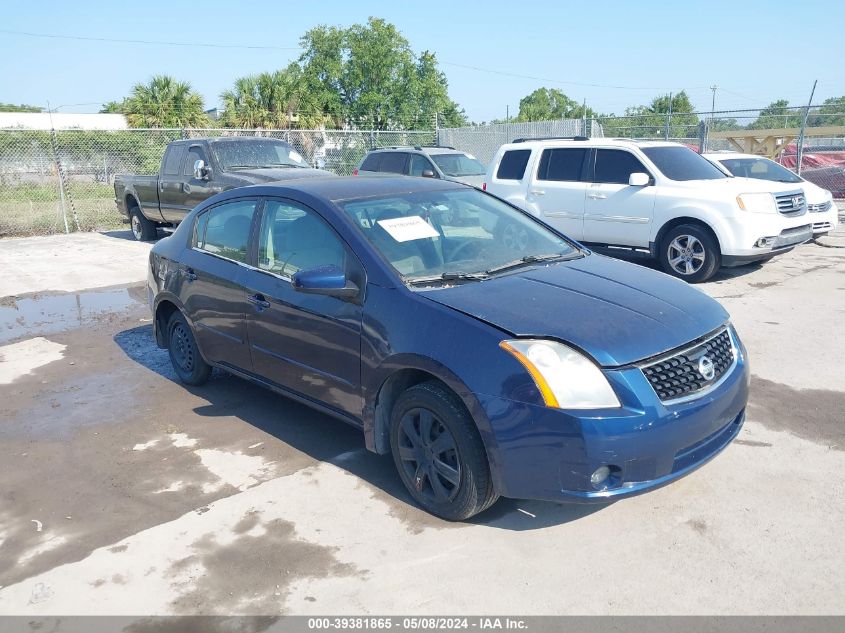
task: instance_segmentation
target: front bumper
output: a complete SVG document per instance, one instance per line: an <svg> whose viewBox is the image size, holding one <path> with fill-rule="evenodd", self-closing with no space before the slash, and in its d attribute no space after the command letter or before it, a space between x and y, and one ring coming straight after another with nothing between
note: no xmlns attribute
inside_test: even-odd
<svg viewBox="0 0 845 633"><path fill-rule="evenodd" d="M721 383L700 398L666 405L660 401L640 369L628 368L605 372L622 404L620 409L568 411L517 402L498 397L478 396L491 424L496 441L499 492L506 497L587 503L619 499L643 493L667 484L691 472L713 458L735 438L744 423L749 379L744 350L740 344L736 363ZM589 478L601 466L609 466L612 475L598 487Z"/></svg>
<svg viewBox="0 0 845 633"><path fill-rule="evenodd" d="M808 213L808 219L811 223L814 236L825 234L836 229L838 225L838 209L834 203L830 210L824 212L814 213Z"/></svg>

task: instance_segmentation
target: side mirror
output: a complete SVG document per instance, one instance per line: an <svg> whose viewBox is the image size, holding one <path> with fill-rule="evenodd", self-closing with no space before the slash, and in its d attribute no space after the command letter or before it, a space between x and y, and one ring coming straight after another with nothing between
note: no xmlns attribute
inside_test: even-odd
<svg viewBox="0 0 845 633"><path fill-rule="evenodd" d="M361 291L353 281L347 279L343 270L336 265L328 265L296 272L292 277L292 283L294 290L305 293L325 295L348 299L357 297Z"/></svg>
<svg viewBox="0 0 845 633"><path fill-rule="evenodd" d="M205 163L201 158L195 161L193 168L193 174L195 179L202 180L206 180L210 178L210 168L206 167Z"/></svg>
<svg viewBox="0 0 845 633"><path fill-rule="evenodd" d="M426 169L422 171L421 176L425 178L435 178L436 176L435 172L431 170L427 169Z"/></svg>
<svg viewBox="0 0 845 633"><path fill-rule="evenodd" d="M630 173L629 180L629 186L633 186L638 187L646 186L650 183L650 178L648 174L640 172Z"/></svg>

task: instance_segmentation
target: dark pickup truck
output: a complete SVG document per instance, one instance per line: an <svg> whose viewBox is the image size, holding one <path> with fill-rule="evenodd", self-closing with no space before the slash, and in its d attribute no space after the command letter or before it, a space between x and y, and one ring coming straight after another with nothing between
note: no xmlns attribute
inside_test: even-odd
<svg viewBox="0 0 845 633"><path fill-rule="evenodd" d="M188 139L171 142L166 148L158 175L116 175L114 184L116 206L131 225L133 235L139 240L155 239L158 227L171 228L178 224L195 206L213 195L232 188L268 182L307 177L332 176L331 172L311 168L303 158L285 141L261 137L223 137Z"/></svg>

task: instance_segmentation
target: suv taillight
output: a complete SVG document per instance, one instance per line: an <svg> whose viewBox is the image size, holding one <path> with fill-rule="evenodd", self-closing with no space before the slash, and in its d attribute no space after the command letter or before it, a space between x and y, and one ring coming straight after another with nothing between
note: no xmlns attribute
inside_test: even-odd
<svg viewBox="0 0 845 633"><path fill-rule="evenodd" d="M357 176L359 173L359 172L358 168L355 168L352 173L353 176Z"/></svg>

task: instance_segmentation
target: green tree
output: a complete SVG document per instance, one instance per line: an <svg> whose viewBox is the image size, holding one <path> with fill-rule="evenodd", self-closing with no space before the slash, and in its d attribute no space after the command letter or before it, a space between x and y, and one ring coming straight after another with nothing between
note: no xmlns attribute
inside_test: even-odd
<svg viewBox="0 0 845 633"><path fill-rule="evenodd" d="M293 127L308 128L316 127L323 123L325 117L317 102L307 91L301 69L298 64L292 63L287 68L271 73L263 73L237 79L232 89L221 94L224 112L220 120L221 124L228 127L276 129Z"/></svg>
<svg viewBox="0 0 845 633"><path fill-rule="evenodd" d="M671 110L669 95L656 96L649 104L626 108L624 117L603 117L600 119L606 136L622 136L636 138L659 138L665 136L668 121L670 138L692 138L697 136L699 119L687 94L683 90L671 96Z"/></svg>
<svg viewBox="0 0 845 633"><path fill-rule="evenodd" d="M747 129L765 129L794 128L800 126L803 118L803 112L799 109L789 107L789 101L782 99L773 102L761 110L757 119L747 125Z"/></svg>
<svg viewBox="0 0 845 633"><path fill-rule="evenodd" d="M0 112L21 112L34 113L43 112L44 109L40 107L24 104L17 105L9 103L0 103Z"/></svg>
<svg viewBox="0 0 845 633"><path fill-rule="evenodd" d="M827 98L820 107L811 109L808 119L808 126L816 127L823 126L840 126L845 125L845 96Z"/></svg>
<svg viewBox="0 0 845 633"><path fill-rule="evenodd" d="M538 121L558 119L579 119L585 116L584 106L569 97L559 90L541 87L520 100L517 121ZM591 108L586 108L586 117L591 118L597 115Z"/></svg>
<svg viewBox="0 0 845 633"><path fill-rule="evenodd" d="M165 75L156 75L147 83L139 83L134 86L131 94L122 103L123 111L130 127L171 128L208 126L210 122L204 111L203 99L198 93L192 90L190 84Z"/></svg>
<svg viewBox="0 0 845 633"><path fill-rule="evenodd" d="M300 41L304 51L300 59L305 84L322 112L329 118L356 126L383 130L430 127L437 112L444 125L463 125L466 120L464 113L448 96L448 84L444 74L438 70L435 54L426 51L416 58L407 40L393 25L381 19L370 17L366 24L356 24L346 28L319 26L308 31Z"/></svg>
<svg viewBox="0 0 845 633"><path fill-rule="evenodd" d="M102 106L99 111L99 113L114 113L123 114L126 108L126 99L120 101L110 101L102 104Z"/></svg>

